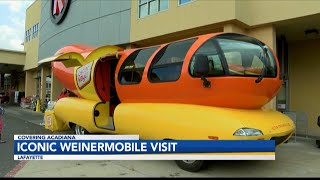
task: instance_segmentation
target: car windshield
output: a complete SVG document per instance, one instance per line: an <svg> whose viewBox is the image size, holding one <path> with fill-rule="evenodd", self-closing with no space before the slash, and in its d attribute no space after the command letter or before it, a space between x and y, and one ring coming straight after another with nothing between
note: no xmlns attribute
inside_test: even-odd
<svg viewBox="0 0 320 180"><path fill-rule="evenodd" d="M216 38L226 59L230 75L235 76L257 76L261 75L264 70L263 77L276 77L277 73L276 64L275 59L269 48L257 40L248 36L238 35L221 35Z"/></svg>

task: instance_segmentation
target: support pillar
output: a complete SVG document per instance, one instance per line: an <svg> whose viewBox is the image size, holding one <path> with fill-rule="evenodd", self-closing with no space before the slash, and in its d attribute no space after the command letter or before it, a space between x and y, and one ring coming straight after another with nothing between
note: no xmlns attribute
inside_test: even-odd
<svg viewBox="0 0 320 180"><path fill-rule="evenodd" d="M36 81L34 77L34 73L36 72L29 70L27 72L26 70L25 83L25 96L28 97L26 96L31 96L36 94Z"/></svg>
<svg viewBox="0 0 320 180"><path fill-rule="evenodd" d="M0 78L0 89L4 89L4 81L5 73L1 73Z"/></svg>
<svg viewBox="0 0 320 180"><path fill-rule="evenodd" d="M52 101L56 101L61 92L63 87L64 87L58 80L54 75L52 70L51 72L51 94L50 98Z"/></svg>
<svg viewBox="0 0 320 180"><path fill-rule="evenodd" d="M271 25L267 25L269 26L258 27L260 28L251 29L248 33L248 35L256 38L263 42L267 45L272 48L273 51L276 52L276 31L274 27ZM263 107L265 109L272 109L276 110L276 98L275 96L272 100Z"/></svg>
<svg viewBox="0 0 320 180"><path fill-rule="evenodd" d="M43 66L41 69L41 83L40 98L42 101L45 100L46 96L46 77L49 75L51 75L50 69L46 66Z"/></svg>
<svg viewBox="0 0 320 180"><path fill-rule="evenodd" d="M225 24L223 28L224 32L233 33L246 34L246 30L245 29L240 27L235 24Z"/></svg>

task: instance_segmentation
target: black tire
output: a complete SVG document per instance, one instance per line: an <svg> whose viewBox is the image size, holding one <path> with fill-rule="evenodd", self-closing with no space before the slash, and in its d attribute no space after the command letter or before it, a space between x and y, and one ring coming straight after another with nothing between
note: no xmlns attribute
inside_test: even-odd
<svg viewBox="0 0 320 180"><path fill-rule="evenodd" d="M201 169L205 167L206 163L206 161L202 160L189 160L191 161L183 160L177 160L175 161L179 168L180 168L186 171L193 172L197 172L201 170Z"/></svg>
<svg viewBox="0 0 320 180"><path fill-rule="evenodd" d="M316 140L316 144L318 147L319 149L320 147L320 140Z"/></svg>
<svg viewBox="0 0 320 180"><path fill-rule="evenodd" d="M74 124L72 128L74 132L76 135L82 135L89 134L89 133L86 129L79 125L75 124L75 126Z"/></svg>

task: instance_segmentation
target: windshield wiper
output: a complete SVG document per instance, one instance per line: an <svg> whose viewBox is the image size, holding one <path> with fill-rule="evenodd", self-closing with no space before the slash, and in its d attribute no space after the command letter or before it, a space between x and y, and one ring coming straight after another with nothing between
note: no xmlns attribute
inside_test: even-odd
<svg viewBox="0 0 320 180"><path fill-rule="evenodd" d="M259 83L263 80L265 73L266 70L265 61L266 63L268 58L269 60L268 53L268 49L264 46L260 47L263 49L263 54L262 58L263 64L262 72L261 73L255 81L255 83Z"/></svg>
<svg viewBox="0 0 320 180"><path fill-rule="evenodd" d="M255 83L259 83L263 80L265 69L265 64L262 69L262 72L261 73L255 81Z"/></svg>

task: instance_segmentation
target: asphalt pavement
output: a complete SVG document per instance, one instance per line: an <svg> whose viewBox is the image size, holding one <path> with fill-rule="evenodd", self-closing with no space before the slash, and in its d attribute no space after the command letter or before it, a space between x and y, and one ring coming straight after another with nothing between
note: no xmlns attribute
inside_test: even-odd
<svg viewBox="0 0 320 180"><path fill-rule="evenodd" d="M52 132L39 125L43 120L43 113L36 112L29 110L23 109L18 106L10 106L1 104L5 109L5 113L3 117L3 127L2 138L8 142L0 145L0 177L3 177L15 167L20 161L14 161L13 143L14 135L17 134L52 134Z"/></svg>
<svg viewBox="0 0 320 180"><path fill-rule="evenodd" d="M297 138L297 141L292 140L276 149L276 160L225 160L209 161L209 164L207 168L195 173L188 172L180 169L173 161L168 161L164 160L160 161L149 160L143 161L128 160L126 161L95 160L87 161L74 161L70 160L62 161L28 161L21 170L16 173L14 177L36 177L34 178L44 177L113 177L117 178L122 177L192 177L275 177L320 177L320 150L315 146L315 141L311 139Z"/></svg>

